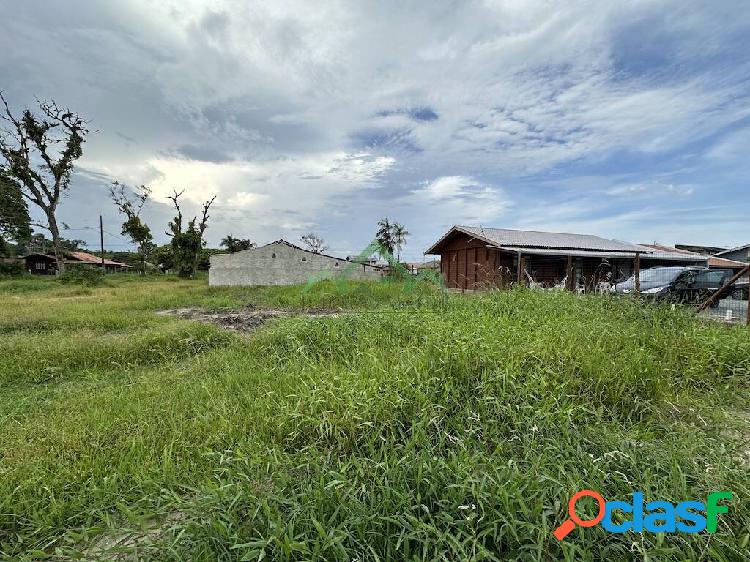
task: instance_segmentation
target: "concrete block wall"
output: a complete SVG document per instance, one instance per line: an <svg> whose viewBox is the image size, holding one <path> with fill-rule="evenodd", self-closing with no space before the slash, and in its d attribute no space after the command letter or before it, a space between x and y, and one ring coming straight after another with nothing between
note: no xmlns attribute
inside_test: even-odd
<svg viewBox="0 0 750 562"><path fill-rule="evenodd" d="M232 254L213 254L210 259L209 286L240 286L304 284L310 281L329 277L334 278L342 275L348 279L359 280L380 280L384 274L382 270L368 265L356 264L348 261L306 251L282 242L275 242L265 246L242 251Z"/></svg>

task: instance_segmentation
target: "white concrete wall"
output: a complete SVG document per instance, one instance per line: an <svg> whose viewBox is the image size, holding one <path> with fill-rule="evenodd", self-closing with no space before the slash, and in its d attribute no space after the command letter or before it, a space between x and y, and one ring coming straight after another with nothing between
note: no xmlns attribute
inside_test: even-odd
<svg viewBox="0 0 750 562"><path fill-rule="evenodd" d="M382 270L294 248L282 243L273 243L262 247L237 252L233 254L217 254L210 257L209 286L241 286L302 284L312 280L343 275L346 279L361 280L378 280L384 275Z"/></svg>

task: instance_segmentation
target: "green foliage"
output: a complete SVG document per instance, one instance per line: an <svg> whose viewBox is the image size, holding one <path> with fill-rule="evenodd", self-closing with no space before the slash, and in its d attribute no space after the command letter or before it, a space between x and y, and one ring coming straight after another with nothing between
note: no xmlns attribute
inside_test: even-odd
<svg viewBox="0 0 750 562"><path fill-rule="evenodd" d="M171 241L172 257L178 275L182 278L192 278L195 274L198 257L202 248L202 238L200 232L195 229L194 221L191 221L186 231L174 234Z"/></svg>
<svg viewBox="0 0 750 562"><path fill-rule="evenodd" d="M143 185L133 189L133 195L129 195L128 190L125 186L116 181L110 187L110 197L117 208L126 218L122 226L122 234L129 237L137 247L140 258L138 266L141 274L145 274L148 255L155 248L150 228L140 220L140 214L151 193L151 189Z"/></svg>
<svg viewBox="0 0 750 562"><path fill-rule="evenodd" d="M137 246L141 259L139 264L141 273L145 273L146 264L149 254L154 247L152 234L150 228L141 221L140 217L136 216L131 216L122 224L122 234L128 236Z"/></svg>
<svg viewBox="0 0 750 562"><path fill-rule="evenodd" d="M32 235L26 244L26 252L29 253L45 253L44 254L52 252L54 245L53 241L46 238L42 233L37 233ZM81 250L86 248L86 242L82 240L60 238L60 248L65 252L76 251Z"/></svg>
<svg viewBox="0 0 750 562"><path fill-rule="evenodd" d="M230 234L221 240L220 245L221 247L225 247L230 253L234 253L252 248L256 245L249 239L245 239L235 238Z"/></svg>
<svg viewBox="0 0 750 562"><path fill-rule="evenodd" d="M383 218L378 223L378 229L376 233L376 240L384 250L381 254L384 257L396 253L400 262L400 252L406 244L406 237L410 234L402 224L395 222L390 222L388 218Z"/></svg>
<svg viewBox="0 0 750 562"><path fill-rule="evenodd" d="M210 208L214 201L216 196L205 202L202 208L202 214L199 223L197 216L189 221L187 228L183 230L183 217L179 202L180 198L185 191L179 192L175 190L173 195L169 197L173 203L177 214L167 227L172 234L171 247L171 258L180 278L190 278L194 277L198 268L202 249L204 245L203 235L208 225L209 213Z"/></svg>
<svg viewBox="0 0 750 562"><path fill-rule="evenodd" d="M12 263L0 263L0 277L18 277L23 276L25 272L23 263L14 262Z"/></svg>
<svg viewBox="0 0 750 562"><path fill-rule="evenodd" d="M151 253L151 261L163 272L174 270L175 264L173 256L173 252L171 243L156 247Z"/></svg>
<svg viewBox="0 0 750 562"><path fill-rule="evenodd" d="M18 242L24 242L31 237L30 219L26 202L23 197L20 184L6 173L4 169L0 167L0 250L7 249L5 239L9 239ZM0 251L0 256L4 252Z"/></svg>
<svg viewBox="0 0 750 562"><path fill-rule="evenodd" d="M376 240L387 254L394 254L395 244L393 237L393 225L388 218L383 218L378 223L378 229L376 233Z"/></svg>
<svg viewBox="0 0 750 562"><path fill-rule="evenodd" d="M60 283L76 285L87 287L94 287L104 284L105 272L101 269L103 268L77 264L67 266L64 273L60 274L57 278Z"/></svg>
<svg viewBox="0 0 750 562"><path fill-rule="evenodd" d="M208 288L203 281L114 275L111 286L84 290L37 278L0 282L0 405L4 431L0 432L0 559L112 559L129 555L156 560L534 560L538 561L747 560L750 481L746 457L750 420L750 340L746 329L701 323L678 308L643 306L631 300L522 290L470 295L450 295L424 282L406 290L403 283L321 282L310 287ZM636 488L651 499L702 499L712 490L733 490L736 498L715 535L612 535L598 528L578 529L562 544L550 535L566 516L568 497L581 488L597 489L608 499L625 499ZM216 311L247 306L340 309L338 316L277 318L247 338L212 326L153 313L161 309L194 306Z"/></svg>

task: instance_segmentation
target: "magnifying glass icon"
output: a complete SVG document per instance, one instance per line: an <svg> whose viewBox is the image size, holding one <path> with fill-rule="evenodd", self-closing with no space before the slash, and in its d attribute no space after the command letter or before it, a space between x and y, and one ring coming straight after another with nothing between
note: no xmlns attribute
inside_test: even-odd
<svg viewBox="0 0 750 562"><path fill-rule="evenodd" d="M573 531L576 525L583 527L592 527L598 524L604 518L605 512L605 502L602 496L597 492L590 490L581 490L574 495L570 500L568 505L569 519L565 520L552 534L560 541L564 539L569 533ZM575 510L575 506L578 500L584 497L591 497L599 504L599 511L596 517L591 520L583 520L578 517Z"/></svg>

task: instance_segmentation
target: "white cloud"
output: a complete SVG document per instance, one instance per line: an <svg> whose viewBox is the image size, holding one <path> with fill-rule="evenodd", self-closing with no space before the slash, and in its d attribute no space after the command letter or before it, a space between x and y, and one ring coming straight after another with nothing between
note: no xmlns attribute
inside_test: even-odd
<svg viewBox="0 0 750 562"><path fill-rule="evenodd" d="M431 216L441 216L452 217L456 223L475 222L484 222L488 220L496 219L509 207L510 203L501 189L496 187L482 184L473 178L464 176L444 176L425 183L406 200L420 207L428 208Z"/></svg>
<svg viewBox="0 0 750 562"><path fill-rule="evenodd" d="M537 174L565 175L564 166L613 159L623 152L656 160L713 138L750 116L748 84L750 69L741 48L750 28L750 13L728 2L708 3L678 0L621 2L501 0L445 5L437 3L302 1L177 0L38 4L11 0L13 17L0 20L0 75L7 76L6 93L19 105L50 96L91 118L99 132L85 144L85 168L128 183L150 183L161 200L173 187L186 188L194 205L217 192L222 221L252 224L260 237L264 228L292 230L326 224L333 217L356 216L355 223L376 221L382 205L399 205L432 233L444 223L501 220L510 203L524 199L524 180ZM619 169L611 173L629 176L605 182L609 198L700 196L702 182L662 179L652 185L650 173ZM739 133L712 149L707 160L740 166L744 134ZM550 194L548 212L554 217L556 202ZM342 227L330 235L352 238Z"/></svg>

